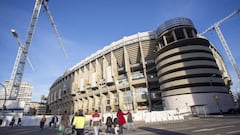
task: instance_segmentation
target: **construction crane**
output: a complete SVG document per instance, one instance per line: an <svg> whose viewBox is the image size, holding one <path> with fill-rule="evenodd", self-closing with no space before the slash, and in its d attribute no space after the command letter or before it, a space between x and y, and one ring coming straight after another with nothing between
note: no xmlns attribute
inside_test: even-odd
<svg viewBox="0 0 240 135"><path fill-rule="evenodd" d="M36 0L35 3L31 18L30 23L28 28L24 46L21 42L20 42L16 33L13 29L12 31L13 35L17 40L19 45L19 47L15 62L7 88L8 91L10 91L9 99L11 100L15 100L17 99L20 88L20 86L22 79L25 65L27 61L29 62L28 58L28 54L31 43L36 26L41 8L42 4L44 6L47 13L49 17L54 30L57 36L58 41L60 44L66 58L68 58L61 39L56 27L56 26L50 13L47 4L47 0Z"/></svg>
<svg viewBox="0 0 240 135"><path fill-rule="evenodd" d="M18 44L19 48L21 48L22 51L24 48L24 46L21 42L15 29L12 29L11 31ZM27 61L33 71L35 70L29 58L27 56ZM22 52L21 50L20 52Z"/></svg>
<svg viewBox="0 0 240 135"><path fill-rule="evenodd" d="M230 62L232 65L237 75L239 82L240 80L240 71L232 54L224 37L221 31L220 26L221 24L232 17L240 12L240 9L238 9L236 10L221 20L217 22L205 30L201 33L199 35L201 36L214 29L215 29L220 40L223 46L230 61Z"/></svg>

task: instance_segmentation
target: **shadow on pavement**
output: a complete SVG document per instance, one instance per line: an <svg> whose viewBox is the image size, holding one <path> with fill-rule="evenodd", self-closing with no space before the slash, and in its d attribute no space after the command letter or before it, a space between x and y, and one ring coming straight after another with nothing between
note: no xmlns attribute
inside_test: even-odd
<svg viewBox="0 0 240 135"><path fill-rule="evenodd" d="M185 135L187 134L180 133L169 131L162 129L157 128L145 127L138 127L138 129L144 130L150 132L155 133L153 134L160 135L160 134L163 135Z"/></svg>
<svg viewBox="0 0 240 135"><path fill-rule="evenodd" d="M25 126L23 127L0 127L0 134L3 135L61 135L61 134L57 129L53 129L45 128L41 131L41 129L39 127L35 126Z"/></svg>

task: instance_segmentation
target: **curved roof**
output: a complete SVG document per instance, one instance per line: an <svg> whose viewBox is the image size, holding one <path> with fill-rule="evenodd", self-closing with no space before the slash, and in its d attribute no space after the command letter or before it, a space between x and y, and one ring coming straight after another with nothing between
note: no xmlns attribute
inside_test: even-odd
<svg viewBox="0 0 240 135"><path fill-rule="evenodd" d="M165 31L174 27L179 26L190 26L194 27L194 26L191 20L187 18L183 17L176 17L178 18L174 18L164 22L164 23L157 28L156 33L158 36L164 32Z"/></svg>
<svg viewBox="0 0 240 135"><path fill-rule="evenodd" d="M146 32L139 32L136 34L124 37L121 39L117 41L113 42L109 45L107 45L103 48L90 55L72 67L68 69L64 72L62 76L58 77L53 84L60 80L65 76L66 76L76 70L80 67L81 67L94 60L108 53L124 46L127 45L137 42L152 39L156 39L156 31L148 31Z"/></svg>
<svg viewBox="0 0 240 135"><path fill-rule="evenodd" d="M149 31L147 32L143 32L128 36L121 39L117 41L113 42L109 45L105 46L104 48L99 50L92 54L88 57L81 61L71 68L68 70L71 71L86 64L99 57L103 56L103 55L108 53L112 51L122 47L123 46L133 43L145 40L154 39L156 39L156 35L155 31Z"/></svg>

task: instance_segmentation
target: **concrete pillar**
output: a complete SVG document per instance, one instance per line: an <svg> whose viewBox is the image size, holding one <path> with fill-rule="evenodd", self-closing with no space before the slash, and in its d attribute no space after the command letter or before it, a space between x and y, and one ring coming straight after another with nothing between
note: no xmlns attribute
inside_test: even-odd
<svg viewBox="0 0 240 135"><path fill-rule="evenodd" d="M167 40L165 35L163 36L164 46L168 44Z"/></svg>
<svg viewBox="0 0 240 135"><path fill-rule="evenodd" d="M100 101L100 105L101 111L100 109L101 113L104 113L102 114L106 113L106 95L102 94L101 93Z"/></svg>
<svg viewBox="0 0 240 135"><path fill-rule="evenodd" d="M187 32L185 28L183 28L184 35L186 39L189 38Z"/></svg>
<svg viewBox="0 0 240 135"><path fill-rule="evenodd" d="M139 41L139 44L141 56L141 58L143 65L142 63L143 67L144 77L146 84L145 82L146 86L146 87L148 91L148 95L150 95L150 93L148 83L147 73L146 68L146 64L145 57L143 52L143 48L141 42L140 36L138 36L139 38L138 37ZM136 90L134 90L133 95L134 101L134 105L137 107L136 96ZM151 99L149 96L148 100L149 98L148 102L149 106L150 111L152 107L151 104ZM164 42L165 46L167 42L166 40L166 37L163 38L165 43ZM138 108L133 108L136 110Z"/></svg>
<svg viewBox="0 0 240 135"><path fill-rule="evenodd" d="M175 42L176 40L177 42L177 39L176 34L174 30L173 29L171 33Z"/></svg>
<svg viewBox="0 0 240 135"><path fill-rule="evenodd" d="M111 61L113 73L113 77L116 89L116 90L118 97L114 97L118 99L118 105L121 109L122 104L121 103L123 102L121 102L119 94L122 92L119 90L118 75L117 60L113 52L111 52Z"/></svg>

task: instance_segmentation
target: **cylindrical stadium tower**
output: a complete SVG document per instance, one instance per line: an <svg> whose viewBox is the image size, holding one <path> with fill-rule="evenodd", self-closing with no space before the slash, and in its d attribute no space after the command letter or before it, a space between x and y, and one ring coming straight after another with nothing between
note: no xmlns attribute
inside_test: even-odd
<svg viewBox="0 0 240 135"><path fill-rule="evenodd" d="M191 20L186 18L179 17L167 21L158 27L156 31L158 38L158 48L155 61L160 88L162 95L162 99L164 108L167 109L185 110L185 112L191 112L194 114L206 114L227 112L230 108L234 108L234 106L231 95L228 88L225 84L222 78L222 75L218 67L211 50L211 45L207 39L202 38L198 37L195 29Z"/></svg>

